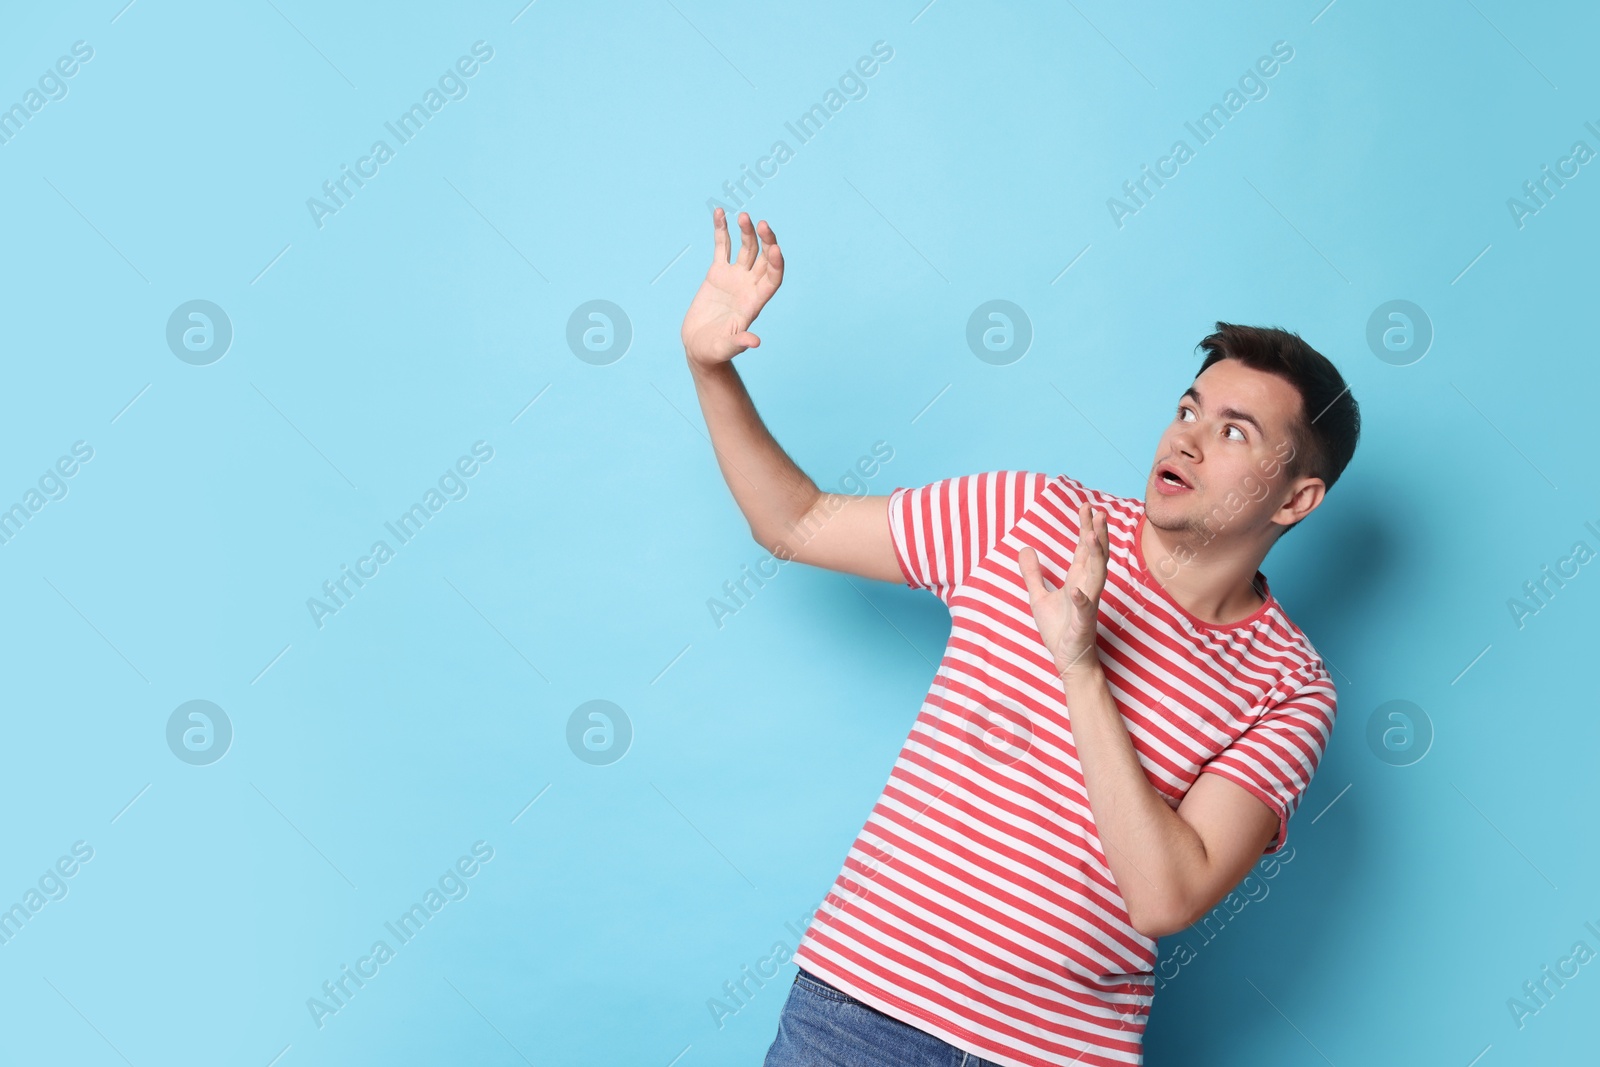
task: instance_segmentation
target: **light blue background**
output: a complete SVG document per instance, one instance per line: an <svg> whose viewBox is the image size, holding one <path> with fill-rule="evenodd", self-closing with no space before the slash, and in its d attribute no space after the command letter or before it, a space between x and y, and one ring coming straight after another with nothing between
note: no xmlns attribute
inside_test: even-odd
<svg viewBox="0 0 1600 1067"><path fill-rule="evenodd" d="M1507 602L1600 525L1594 462L1594 253L1600 168L1591 163L1519 230L1505 203L1600 121L1592 8L1485 0L1418 4L980 5L962 1L771 6L708 2L351 5L108 1L7 6L0 35L0 103L10 104L79 39L95 56L0 151L5 220L0 506L13 504L78 439L95 455L0 551L6 687L2 907L81 839L95 855L0 951L0 1061L93 1064L756 1064L772 1038L792 964L719 1029L706 1003L813 912L880 789L938 662L949 621L927 594L790 566L718 629L706 602L761 557L719 473L683 362L677 327L711 253L707 203L880 39L895 56L749 203L780 235L789 275L738 365L776 439L825 488L882 440L895 450L870 492L999 467L1041 470L1139 496L1156 441L1216 319L1292 327L1341 366L1366 417L1360 450L1322 509L1263 564L1281 601L1337 671L1341 725L1289 832L1295 858L1236 919L1159 993L1146 1040L1149 1064L1555 1063L1594 1057L1600 963L1590 963L1519 1030L1506 1003L1600 924L1594 687L1588 683L1599 581L1589 565L1519 630ZM305 1004L480 839L495 858L321 1030ZM1280 39L1295 58L1123 228L1105 205ZM495 457L320 630L305 604L480 439ZM479 39L494 58L320 230L305 205ZM995 367L966 349L966 316L997 297L1024 307L1036 334L1023 359ZM224 359L193 367L166 347L167 316L191 298L219 303L236 332ZM1391 298L1419 303L1437 334L1424 359L1395 367L1367 348L1367 317ZM220 762L191 767L167 749L166 719L191 698L217 702L236 732ZM592 767L567 748L567 717L592 698L622 706L636 734L620 762ZM1425 759L1395 768L1366 744L1368 718L1392 698L1419 704L1436 732ZM593 298L624 307L635 336L623 359L597 367L566 347L568 315Z"/></svg>

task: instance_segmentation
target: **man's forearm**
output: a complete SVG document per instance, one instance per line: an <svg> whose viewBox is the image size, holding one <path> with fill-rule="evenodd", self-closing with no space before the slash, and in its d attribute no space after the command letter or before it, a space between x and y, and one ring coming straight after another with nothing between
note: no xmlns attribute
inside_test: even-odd
<svg viewBox="0 0 1600 1067"><path fill-rule="evenodd" d="M1163 934L1181 928L1187 906L1185 888L1197 880L1192 876L1208 862L1200 834L1168 806L1147 778L1099 663L1068 669L1063 680L1073 735L1095 825L1113 875L1135 927Z"/></svg>
<svg viewBox="0 0 1600 1067"><path fill-rule="evenodd" d="M780 537L807 512L821 494L814 482L791 460L767 430L731 360L706 367L689 363L701 407L721 471L755 538L764 545Z"/></svg>

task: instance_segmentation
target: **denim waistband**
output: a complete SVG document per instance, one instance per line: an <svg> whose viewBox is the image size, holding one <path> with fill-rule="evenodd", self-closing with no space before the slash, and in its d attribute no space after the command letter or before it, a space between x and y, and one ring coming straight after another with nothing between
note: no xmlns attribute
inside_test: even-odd
<svg viewBox="0 0 1600 1067"><path fill-rule="evenodd" d="M797 974L802 975L809 981L833 990L843 996L849 996L848 994L834 986L819 976L802 967L797 966Z"/></svg>
<svg viewBox="0 0 1600 1067"><path fill-rule="evenodd" d="M797 965L797 980L802 976L809 982L829 990L835 997L874 1012L878 1012L878 1009L874 1008L810 971Z"/></svg>

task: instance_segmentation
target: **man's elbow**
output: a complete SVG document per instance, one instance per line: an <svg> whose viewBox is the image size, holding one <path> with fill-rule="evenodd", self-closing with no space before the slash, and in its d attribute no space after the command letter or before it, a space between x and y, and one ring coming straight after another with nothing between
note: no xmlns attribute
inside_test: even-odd
<svg viewBox="0 0 1600 1067"><path fill-rule="evenodd" d="M796 555L795 548L810 539L820 525L816 517L816 507L813 503L792 517L779 519L765 518L758 522L748 522L751 538L766 551L780 558L791 559Z"/></svg>
<svg viewBox="0 0 1600 1067"><path fill-rule="evenodd" d="M761 547L764 551L778 559L787 561L793 558L794 553L790 545L790 539L782 534L761 529L751 526L750 535L753 541Z"/></svg>
<svg viewBox="0 0 1600 1067"><path fill-rule="evenodd" d="M1146 937L1154 939L1170 935L1186 928L1193 920L1188 908L1180 902L1171 899L1159 901L1141 901L1136 904L1130 903L1128 910L1130 924L1135 931Z"/></svg>

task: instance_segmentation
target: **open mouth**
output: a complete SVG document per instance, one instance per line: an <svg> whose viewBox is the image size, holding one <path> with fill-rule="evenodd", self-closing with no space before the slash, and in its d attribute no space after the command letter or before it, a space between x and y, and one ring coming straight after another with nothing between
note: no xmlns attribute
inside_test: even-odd
<svg viewBox="0 0 1600 1067"><path fill-rule="evenodd" d="M1163 485L1175 489L1190 489L1194 488L1169 468L1163 468L1159 471L1158 479Z"/></svg>

